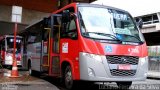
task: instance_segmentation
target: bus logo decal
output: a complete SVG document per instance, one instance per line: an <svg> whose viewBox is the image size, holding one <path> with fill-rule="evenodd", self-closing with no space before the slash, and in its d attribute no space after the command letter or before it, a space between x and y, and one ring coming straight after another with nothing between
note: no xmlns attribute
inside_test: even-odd
<svg viewBox="0 0 160 90"><path fill-rule="evenodd" d="M112 51L112 46L105 46L105 51L108 52L112 52L113 50Z"/></svg>
<svg viewBox="0 0 160 90"><path fill-rule="evenodd" d="M68 53L68 42L64 42L66 43L62 43L62 53Z"/></svg>
<svg viewBox="0 0 160 90"><path fill-rule="evenodd" d="M139 53L139 52L138 48L130 48L129 47L128 52L135 53Z"/></svg>

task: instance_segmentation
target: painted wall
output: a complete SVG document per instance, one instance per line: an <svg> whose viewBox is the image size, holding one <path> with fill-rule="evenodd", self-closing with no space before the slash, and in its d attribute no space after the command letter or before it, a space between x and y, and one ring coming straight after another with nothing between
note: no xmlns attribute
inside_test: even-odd
<svg viewBox="0 0 160 90"><path fill-rule="evenodd" d="M13 33L14 27L14 23L12 22L11 21L12 10L12 6L10 6L0 5L0 35L9 34ZM18 24L18 31L23 30L24 30L26 26L34 23L40 20L41 19L43 19L43 17L46 17L50 15L49 13L46 13L33 10L25 9L23 9L22 12L22 22Z"/></svg>

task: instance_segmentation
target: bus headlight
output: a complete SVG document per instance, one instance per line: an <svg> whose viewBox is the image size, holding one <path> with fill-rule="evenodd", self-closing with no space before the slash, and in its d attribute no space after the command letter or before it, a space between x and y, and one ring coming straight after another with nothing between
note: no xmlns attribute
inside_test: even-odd
<svg viewBox="0 0 160 90"><path fill-rule="evenodd" d="M88 75L91 76L95 76L94 70L92 68L88 68Z"/></svg>
<svg viewBox="0 0 160 90"><path fill-rule="evenodd" d="M102 63L102 59L101 55L92 54L88 53L83 53L83 55L89 58L94 59L96 59L94 60Z"/></svg>

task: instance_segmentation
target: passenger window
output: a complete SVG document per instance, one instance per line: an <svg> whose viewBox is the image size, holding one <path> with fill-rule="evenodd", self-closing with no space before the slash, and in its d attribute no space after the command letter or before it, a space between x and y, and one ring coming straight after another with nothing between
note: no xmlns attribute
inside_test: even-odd
<svg viewBox="0 0 160 90"><path fill-rule="evenodd" d="M70 18L71 20L70 21L66 23L67 22L63 23L62 21L62 28L61 26L62 31L61 29L61 35L60 33L61 38L66 38L77 39L78 35L77 31L76 22L74 16L71 16ZM73 7L70 8L66 10L69 10L70 14L72 13L73 14L75 12Z"/></svg>
<svg viewBox="0 0 160 90"><path fill-rule="evenodd" d="M27 42L29 43L27 44L35 43L36 36L29 36Z"/></svg>
<svg viewBox="0 0 160 90"><path fill-rule="evenodd" d="M69 27L69 31L76 30L76 24L74 20L71 20Z"/></svg>
<svg viewBox="0 0 160 90"><path fill-rule="evenodd" d="M47 41L49 37L49 31L45 30L44 29L42 37L44 41Z"/></svg>
<svg viewBox="0 0 160 90"><path fill-rule="evenodd" d="M5 40L3 40L2 43L2 50L6 51L5 50Z"/></svg>
<svg viewBox="0 0 160 90"><path fill-rule="evenodd" d="M69 27L67 31L67 36L72 39L77 39L78 36L76 28L76 23L74 19L73 19L69 22L69 26L67 27Z"/></svg>
<svg viewBox="0 0 160 90"><path fill-rule="evenodd" d="M41 42L42 37L41 32L39 33L37 33L35 40L35 42Z"/></svg>

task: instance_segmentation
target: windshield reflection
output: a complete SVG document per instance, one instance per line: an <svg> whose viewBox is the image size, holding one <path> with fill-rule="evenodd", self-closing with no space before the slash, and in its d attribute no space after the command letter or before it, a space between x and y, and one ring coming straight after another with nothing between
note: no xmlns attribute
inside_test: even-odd
<svg viewBox="0 0 160 90"><path fill-rule="evenodd" d="M88 37L98 39L104 39L111 40L115 39L107 35L103 35L106 34L111 34L109 35L114 36L118 39L122 41L131 42L135 42L137 43L144 42L144 39L142 35L137 28L137 27L128 13L112 9L101 8L91 7L79 7L79 17L81 28L82 35ZM103 34L96 34L98 33L105 33Z"/></svg>

